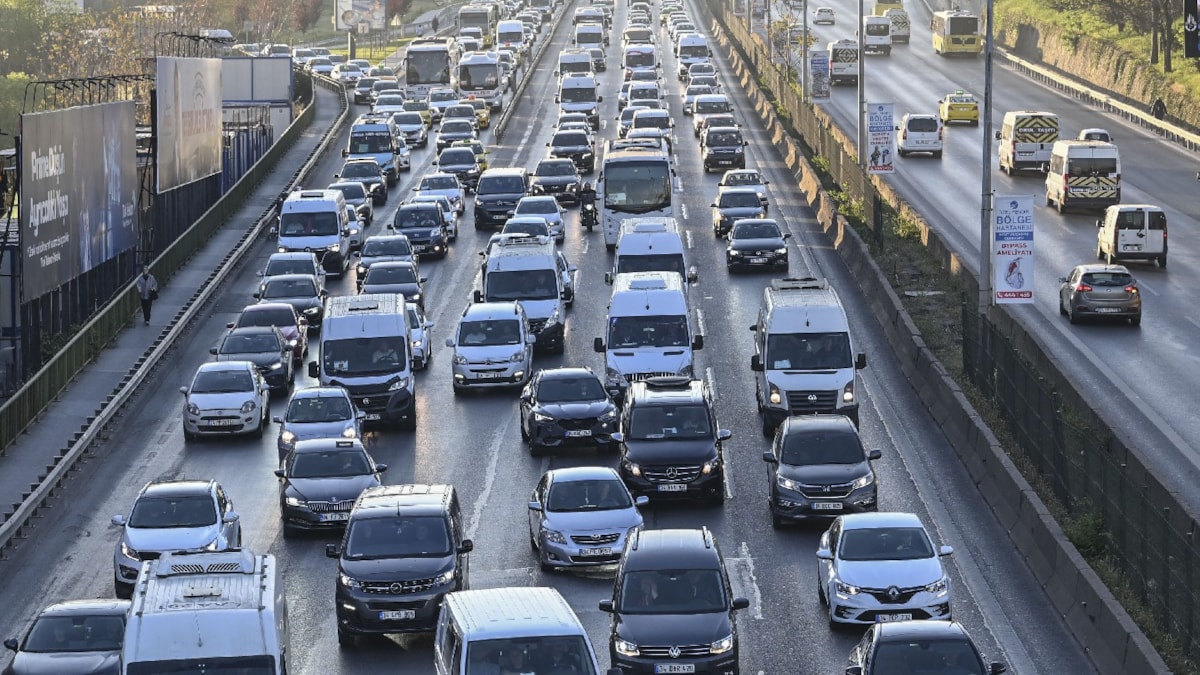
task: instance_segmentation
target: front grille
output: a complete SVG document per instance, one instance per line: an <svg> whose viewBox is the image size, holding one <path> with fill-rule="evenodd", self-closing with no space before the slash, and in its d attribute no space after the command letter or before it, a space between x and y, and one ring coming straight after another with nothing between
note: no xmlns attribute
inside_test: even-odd
<svg viewBox="0 0 1200 675"><path fill-rule="evenodd" d="M578 419L556 420L557 425L564 430L580 430L591 429L596 423L596 419L592 418L586 419Z"/></svg>
<svg viewBox="0 0 1200 675"><path fill-rule="evenodd" d="M345 500L333 502L307 502L308 509L314 512L339 512L352 510L354 504L354 500Z"/></svg>
<svg viewBox="0 0 1200 675"><path fill-rule="evenodd" d="M860 589L865 593L872 595L876 600L882 604L889 605L907 604L917 592L921 591L924 587L909 588L897 589L897 595L893 599L889 594L888 589Z"/></svg>
<svg viewBox="0 0 1200 675"><path fill-rule="evenodd" d="M387 394L391 384L389 381L375 384L365 384L351 385L339 383L339 385L345 388L353 397L366 396L376 394Z"/></svg>
<svg viewBox="0 0 1200 675"><path fill-rule="evenodd" d="M647 481L655 483L684 483L696 480L701 472L701 466L696 465L688 466L668 466L642 467L642 475Z"/></svg>
<svg viewBox="0 0 1200 675"><path fill-rule="evenodd" d="M583 546L599 546L614 543L620 538L620 533L607 533L609 534L589 535L572 535L571 538L574 543Z"/></svg>
<svg viewBox="0 0 1200 675"><path fill-rule="evenodd" d="M843 498L849 495L852 491L853 487L853 483L846 483L834 485L800 485L800 493L810 500L825 499Z"/></svg>
<svg viewBox="0 0 1200 675"><path fill-rule="evenodd" d="M639 646L640 653L642 657L651 658L692 658L708 656L710 653L710 645L703 645L656 646ZM671 653L673 649L679 649L679 657L674 657Z"/></svg>
<svg viewBox="0 0 1200 675"><path fill-rule="evenodd" d="M837 391L789 391L787 396L789 411L793 414L815 413L836 410Z"/></svg>
<svg viewBox="0 0 1200 675"><path fill-rule="evenodd" d="M161 552L155 551L138 551L138 556L140 561L156 560L161 556Z"/></svg>
<svg viewBox="0 0 1200 675"><path fill-rule="evenodd" d="M389 595L399 595L423 592L434 588L437 584L437 577L389 582L362 582L362 590L367 593Z"/></svg>
<svg viewBox="0 0 1200 675"><path fill-rule="evenodd" d="M628 373L624 376L627 382L632 382L641 381L655 377L669 377L677 375L673 372L663 372L630 373Z"/></svg>

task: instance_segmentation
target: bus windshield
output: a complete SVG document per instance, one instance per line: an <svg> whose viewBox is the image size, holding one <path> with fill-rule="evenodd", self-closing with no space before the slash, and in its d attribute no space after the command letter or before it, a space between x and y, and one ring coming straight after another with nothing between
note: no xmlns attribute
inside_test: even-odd
<svg viewBox="0 0 1200 675"><path fill-rule="evenodd" d="M666 208L671 205L671 175L669 161L665 157L657 160L652 159L606 163L604 167L604 206L611 210L628 213L645 213Z"/></svg>
<svg viewBox="0 0 1200 675"><path fill-rule="evenodd" d="M410 85L449 84L450 77L450 57L448 51L410 51L406 59L406 82Z"/></svg>

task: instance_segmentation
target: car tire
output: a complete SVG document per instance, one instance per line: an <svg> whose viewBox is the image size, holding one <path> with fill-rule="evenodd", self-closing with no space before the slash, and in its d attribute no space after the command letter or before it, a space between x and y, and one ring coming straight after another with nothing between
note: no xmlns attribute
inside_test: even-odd
<svg viewBox="0 0 1200 675"><path fill-rule="evenodd" d="M817 592L818 598L820 605L824 606L828 606L828 602L823 584L821 582L818 578L817 585Z"/></svg>
<svg viewBox="0 0 1200 675"><path fill-rule="evenodd" d="M117 598L122 599L130 599L133 593L133 585L126 585L118 583L114 583L114 591Z"/></svg>
<svg viewBox="0 0 1200 675"><path fill-rule="evenodd" d="M188 431L185 428L184 435L185 443L194 443L197 439L197 435L193 433Z"/></svg>
<svg viewBox="0 0 1200 675"><path fill-rule="evenodd" d="M761 429L762 435L766 438L772 438L775 433L775 428L764 415L762 421Z"/></svg>
<svg viewBox="0 0 1200 675"><path fill-rule="evenodd" d="M352 648L356 646L355 636L346 632L339 627L337 633L338 644L340 648Z"/></svg>
<svg viewBox="0 0 1200 675"><path fill-rule="evenodd" d="M1164 255L1156 259L1160 267L1165 269L1167 266L1167 257Z"/></svg>
<svg viewBox="0 0 1200 675"><path fill-rule="evenodd" d="M418 417L414 402L414 407L411 414L409 415L407 419L401 422L401 427L406 430L413 431L417 430Z"/></svg>
<svg viewBox="0 0 1200 675"><path fill-rule="evenodd" d="M1058 305L1059 307L1059 311L1060 315L1065 316L1067 315L1067 311L1064 305L1060 296Z"/></svg>
<svg viewBox="0 0 1200 675"><path fill-rule="evenodd" d="M544 456L546 448L531 438L527 443L528 451L531 457L539 458Z"/></svg>
<svg viewBox="0 0 1200 675"><path fill-rule="evenodd" d="M1072 307L1067 306L1067 316L1069 323L1073 324L1077 324L1079 322L1079 318L1077 314Z"/></svg>
<svg viewBox="0 0 1200 675"><path fill-rule="evenodd" d="M1139 313L1129 319L1129 324L1134 327L1140 327L1141 321L1141 314Z"/></svg>
<svg viewBox="0 0 1200 675"><path fill-rule="evenodd" d="M933 157L937 159L941 159L943 155L943 151L936 151L934 152L933 153Z"/></svg>
<svg viewBox="0 0 1200 675"><path fill-rule="evenodd" d="M536 540L532 532L529 535L529 542L531 550L535 553L539 553L539 558L540 560L540 555Z"/></svg>
<svg viewBox="0 0 1200 675"><path fill-rule="evenodd" d="M286 523L286 521L281 521L281 532L282 536L285 540L294 538L297 534L297 530L291 526Z"/></svg>
<svg viewBox="0 0 1200 675"><path fill-rule="evenodd" d="M778 530L783 529L785 524L782 518L780 517L772 511L770 512L771 519L771 524L773 529Z"/></svg>

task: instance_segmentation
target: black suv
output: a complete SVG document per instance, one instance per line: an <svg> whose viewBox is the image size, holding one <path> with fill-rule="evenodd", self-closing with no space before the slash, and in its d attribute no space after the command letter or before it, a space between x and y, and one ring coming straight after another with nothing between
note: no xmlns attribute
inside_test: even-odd
<svg viewBox="0 0 1200 675"><path fill-rule="evenodd" d="M659 376L632 383L626 395L618 432L612 434L612 440L620 444L621 460L619 466L620 475L635 496L648 495L653 499L670 498L701 499L719 504L725 501L725 492L722 442L731 437L732 431L718 428L711 392L704 381L674 376Z"/></svg>
<svg viewBox="0 0 1200 675"><path fill-rule="evenodd" d="M735 611L750 607L747 598L733 597L723 559L709 530L703 529L641 530L628 537L616 577L612 599L601 601L598 608L612 615L609 646L612 666L624 673L688 672L736 675L740 672Z"/></svg>
<svg viewBox="0 0 1200 675"><path fill-rule="evenodd" d="M546 158L539 161L531 177L531 192L536 195L551 195L556 197L560 203L570 203L577 204L579 200L579 192L582 180L578 170L573 161L566 158Z"/></svg>
<svg viewBox="0 0 1200 675"><path fill-rule="evenodd" d="M528 173L524 167L488 169L480 176L476 190L475 201L475 229L501 229L513 212L518 201L529 193L530 185Z"/></svg>
<svg viewBox="0 0 1200 675"><path fill-rule="evenodd" d="M426 632L434 630L445 594L467 588L469 575L468 554L473 548L472 542L464 537L465 527L454 488L448 485L405 484L368 488L359 496L350 514L341 544L327 544L326 556L338 559L335 600L339 646L352 647L356 635Z"/></svg>
<svg viewBox="0 0 1200 675"><path fill-rule="evenodd" d="M771 450L763 452L762 459L768 463L769 501L773 526L779 528L785 521L834 516L878 510L876 476L870 462L882 456L878 449L864 450L855 422L837 413L786 417L776 432Z"/></svg>
<svg viewBox="0 0 1200 675"><path fill-rule="evenodd" d="M744 139L740 129L735 127L723 127L707 126L701 134L701 148L704 173L714 169L744 169L746 165L745 158L745 147L747 143Z"/></svg>
<svg viewBox="0 0 1200 675"><path fill-rule="evenodd" d="M373 205L380 205L385 204L388 198L388 185L384 171L374 159L364 158L347 160L338 174L333 175L335 180L359 182L365 185L372 198Z"/></svg>
<svg viewBox="0 0 1200 675"><path fill-rule="evenodd" d="M458 177L461 184L468 189L475 189L482 171L474 150L469 147L448 147L440 152L435 164L441 172L453 174Z"/></svg>
<svg viewBox="0 0 1200 675"><path fill-rule="evenodd" d="M596 164L595 149L591 136L587 132L580 130L565 130L556 132L547 146L550 150L550 157L571 159L581 173L588 175L594 173Z"/></svg>
<svg viewBox="0 0 1200 675"><path fill-rule="evenodd" d="M398 209L388 229L390 233L406 235L410 243L414 254L420 256L425 255L443 258L447 255L449 238L448 227L443 210L437 203L429 202L403 203Z"/></svg>

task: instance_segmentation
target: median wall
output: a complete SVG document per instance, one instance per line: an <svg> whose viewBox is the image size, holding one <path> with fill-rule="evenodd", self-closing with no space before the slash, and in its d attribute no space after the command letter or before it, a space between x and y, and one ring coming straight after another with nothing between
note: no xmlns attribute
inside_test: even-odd
<svg viewBox="0 0 1200 675"><path fill-rule="evenodd" d="M823 111L802 104L794 70L780 67L759 38L749 34L743 20L725 14L721 4L712 0L713 34L728 54L736 75L766 126L771 143L778 148L835 247L859 283L904 372L972 476L984 498L1056 608L1102 674L1168 673L1168 668L1136 624L1071 543L1039 497L935 355L856 231L847 225L805 157L806 151L826 162L833 177L850 198L869 207L876 198L920 228L920 239L963 292L966 316L974 316L978 282L927 221L886 184L864 175L853 156L855 141L837 128ZM1200 559L1192 535L1196 521L1171 497L1171 490L1154 479L1137 452L1106 427L1045 348L1000 306L991 308L984 326L964 325L964 332L985 336L974 348L964 343L964 351L976 359L975 371L994 374L978 383L987 395L1000 398L1011 425L1024 428L1028 451L1048 457L1036 468L1061 496L1087 498L1114 534L1110 546L1119 565L1145 601L1159 598L1156 615L1182 642L1192 641L1196 603L1192 573Z"/></svg>

